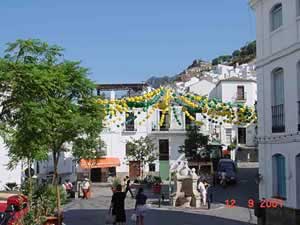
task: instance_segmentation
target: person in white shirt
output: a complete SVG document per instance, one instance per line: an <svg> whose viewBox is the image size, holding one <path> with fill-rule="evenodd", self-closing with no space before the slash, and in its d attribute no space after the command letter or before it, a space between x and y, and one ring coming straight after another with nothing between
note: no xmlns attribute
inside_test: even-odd
<svg viewBox="0 0 300 225"><path fill-rule="evenodd" d="M207 193L205 185L203 181L201 179L198 184L198 188L197 186L199 192L200 192L202 199L204 207L206 204L206 199Z"/></svg>
<svg viewBox="0 0 300 225"><path fill-rule="evenodd" d="M88 193L90 189L90 184L88 178L85 178L82 185L83 197L83 199L88 199Z"/></svg>

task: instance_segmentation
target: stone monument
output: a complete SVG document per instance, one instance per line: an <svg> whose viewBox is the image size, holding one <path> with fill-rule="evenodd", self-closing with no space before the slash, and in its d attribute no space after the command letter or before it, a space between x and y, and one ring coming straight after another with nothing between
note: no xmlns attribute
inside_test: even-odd
<svg viewBox="0 0 300 225"><path fill-rule="evenodd" d="M197 185L198 177L194 169L191 170L188 166L188 163L185 161L181 161L177 167L175 171L175 192L171 194L172 205L175 207L177 206L186 207L194 207L199 208L200 206L201 199L200 198L200 194L197 190Z"/></svg>

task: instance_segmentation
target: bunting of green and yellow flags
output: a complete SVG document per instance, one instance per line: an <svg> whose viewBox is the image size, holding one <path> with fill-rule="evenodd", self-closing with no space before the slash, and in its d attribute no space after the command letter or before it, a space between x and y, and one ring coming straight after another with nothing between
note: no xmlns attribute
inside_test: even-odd
<svg viewBox="0 0 300 225"><path fill-rule="evenodd" d="M160 118L159 125L162 126L166 118L166 114L172 114L180 127L182 123L178 117L177 106L180 106L185 116L198 125L203 125L202 121L195 118L196 113L200 113L202 115L202 119L206 119L211 122L221 125L225 123L240 125L244 125L252 123L256 123L257 119L255 109L244 104L237 103L223 102L217 99L213 99L189 93L183 94L179 94L170 88L161 87L150 92L140 96L128 97L114 100L100 99L97 101L104 107L104 112L107 118L105 126L109 126L113 124L117 124L117 127L123 126L133 120L138 119L138 124L141 125L147 121L157 109L161 110L162 114ZM129 112L136 111L133 109L140 109L148 114L143 118L139 118L142 112L138 111L135 115ZM125 112L127 116L131 115L124 124L123 120L123 116Z"/></svg>

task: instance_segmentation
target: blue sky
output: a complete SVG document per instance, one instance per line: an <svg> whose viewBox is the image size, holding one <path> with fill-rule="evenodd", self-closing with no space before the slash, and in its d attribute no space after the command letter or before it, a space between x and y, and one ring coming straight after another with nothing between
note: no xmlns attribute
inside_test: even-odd
<svg viewBox="0 0 300 225"><path fill-rule="evenodd" d="M221 54L229 54L249 41L255 39L255 21L254 15L248 5L246 0L136 0L51 0L46 1L36 0L1 0L0 5L0 51L2 55L6 42L11 42L19 38L38 38L51 44L57 44L65 48L65 58L73 60L82 60L82 65L90 69L90 78L100 83L141 82L152 76L174 75L180 72L195 59L200 58L209 60Z"/></svg>

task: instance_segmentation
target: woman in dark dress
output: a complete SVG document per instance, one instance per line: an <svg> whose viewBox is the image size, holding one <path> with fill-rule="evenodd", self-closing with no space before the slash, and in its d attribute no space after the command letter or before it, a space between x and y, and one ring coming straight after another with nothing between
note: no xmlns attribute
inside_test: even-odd
<svg viewBox="0 0 300 225"><path fill-rule="evenodd" d="M125 225L126 223L125 203L126 193L124 192L122 192L122 187L121 185L117 185L116 190L112 197L111 204L112 211L112 215L115 216L115 224L118 225Z"/></svg>

